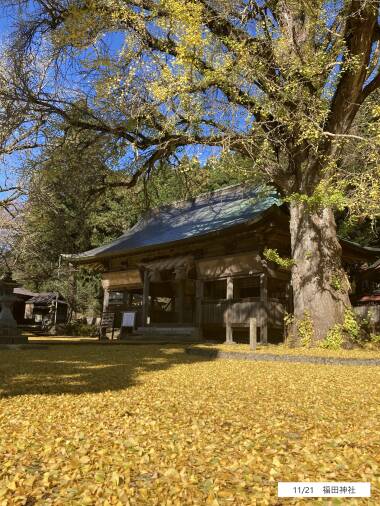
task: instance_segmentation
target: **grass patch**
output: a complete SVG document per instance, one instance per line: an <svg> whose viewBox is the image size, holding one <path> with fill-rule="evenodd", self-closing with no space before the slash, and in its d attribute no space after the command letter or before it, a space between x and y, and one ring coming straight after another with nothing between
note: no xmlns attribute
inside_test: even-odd
<svg viewBox="0 0 380 506"><path fill-rule="evenodd" d="M182 346L165 346L81 347L70 344L42 350L2 350L0 357L0 505L7 505L193 505L243 505L306 504L305 500L277 499L277 481L371 481L372 499L350 499L350 504L380 504L380 474L378 424L380 409L380 369L373 367L329 367L306 364L216 361L185 354Z"/></svg>

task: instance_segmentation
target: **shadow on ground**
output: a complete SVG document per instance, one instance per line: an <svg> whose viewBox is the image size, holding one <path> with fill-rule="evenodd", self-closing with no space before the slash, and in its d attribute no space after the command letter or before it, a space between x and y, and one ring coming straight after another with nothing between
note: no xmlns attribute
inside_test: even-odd
<svg viewBox="0 0 380 506"><path fill-rule="evenodd" d="M0 397L9 397L21 395L38 395L79 394L121 390L134 385L140 381L138 377L146 372L158 370L164 370L179 364L210 361L211 357L204 357L185 354L183 346L168 345L132 346L103 346L99 345L83 346L52 346L46 349L20 350L1 350L0 357Z"/></svg>

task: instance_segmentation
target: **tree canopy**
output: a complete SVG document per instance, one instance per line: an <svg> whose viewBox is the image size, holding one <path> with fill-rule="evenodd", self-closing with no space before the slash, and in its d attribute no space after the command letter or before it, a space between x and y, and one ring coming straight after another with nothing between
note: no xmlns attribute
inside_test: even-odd
<svg viewBox="0 0 380 506"><path fill-rule="evenodd" d="M109 185L131 188L141 176L152 173L164 158L173 164L179 163L182 156L200 153L203 157L222 152L234 152L250 161L250 170L277 188L290 205L293 266L292 279L295 297L295 323L309 313L315 325L316 339L320 339L337 322L342 321L345 307L349 304L348 294L349 286L342 269L333 213L334 209L350 208L352 215L373 218L379 214L380 191L379 162L380 150L379 105L373 98L380 85L379 0L304 1L284 0L253 1L249 0L84 0L35 1L3 2L7 6L21 5L12 41L7 50L0 73L0 97L4 111L17 110L16 123L10 123L13 138L5 128L8 146L26 146L45 123L55 117L61 117L73 126L111 136L117 149L124 150L122 177ZM359 163L346 163L352 152L360 152ZM366 128L361 128L360 117L363 110L366 118ZM333 288L337 276L343 279L338 291ZM315 249L315 256L306 255L311 246ZM315 303L316 296L323 302L319 308Z"/></svg>
<svg viewBox="0 0 380 506"><path fill-rule="evenodd" d="M2 96L5 104L21 104L28 122L36 126L48 116L57 114L82 127L111 134L117 142L128 146L134 181L138 174L151 168L161 157L170 157L186 146L206 146L235 150L254 160L254 169L260 169L283 193L317 194L336 202L336 187L326 183L332 179L343 188L348 184L346 172L339 169L343 149L354 142L366 146L366 161L373 164L378 155L378 107L375 103L369 112L375 124L365 135L350 133L352 123L360 107L380 85L378 54L379 30L379 5L377 1L311 2L184 1L175 0L93 1L19 2L28 6L20 17L9 54L11 66L2 71ZM79 97L94 106L90 110L76 105L70 112L65 104ZM377 192L377 171L358 187L372 185Z"/></svg>
<svg viewBox="0 0 380 506"><path fill-rule="evenodd" d="M11 270L20 282L35 290L58 290L74 300L72 292L85 292L84 285L88 285L93 296L94 290L89 275L82 269L73 280L73 271L61 265L59 279L57 279L60 254L76 254L113 240L133 225L149 209L183 199L236 182L245 175L244 163L236 157L228 156L212 161L202 167L196 160L184 158L176 169L165 163L154 173L139 180L135 187L128 189L111 186L122 176L114 169L122 155L116 151L110 138L92 131L75 128L64 122L57 122L45 130L46 146L36 156L27 158L21 167L25 193L28 197L14 219L4 212L3 225L3 270ZM231 175L231 162L235 168ZM70 306L75 307L75 300Z"/></svg>

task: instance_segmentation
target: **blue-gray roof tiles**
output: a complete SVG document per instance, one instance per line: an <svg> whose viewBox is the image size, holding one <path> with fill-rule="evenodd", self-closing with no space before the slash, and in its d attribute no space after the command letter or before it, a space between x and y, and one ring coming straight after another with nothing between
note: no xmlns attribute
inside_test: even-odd
<svg viewBox="0 0 380 506"><path fill-rule="evenodd" d="M139 220L137 224L120 237L109 244L92 249L74 257L79 260L94 259L106 256L112 256L142 249L206 235L219 230L225 229L257 219L271 207L282 203L276 194L267 190L239 187L235 186L221 190L193 199L155 209Z"/></svg>

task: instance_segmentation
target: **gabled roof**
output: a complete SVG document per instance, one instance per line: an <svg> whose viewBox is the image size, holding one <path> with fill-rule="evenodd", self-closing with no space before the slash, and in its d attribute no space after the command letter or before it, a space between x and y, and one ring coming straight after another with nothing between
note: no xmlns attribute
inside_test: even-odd
<svg viewBox="0 0 380 506"><path fill-rule="evenodd" d="M276 194L272 191L254 188L245 188L239 185L222 189L190 200L180 202L153 210L122 236L109 244L87 251L81 254L68 256L71 260L82 261L88 261L144 249L160 245L173 243L209 234L221 230L228 229L237 225L261 219L271 207L281 205L281 202Z"/></svg>
<svg viewBox="0 0 380 506"><path fill-rule="evenodd" d="M44 292L42 293L36 294L35 296L30 299L27 300L27 303L40 304L45 305L49 305L56 301L57 295L58 295L58 300L59 304L64 302L58 294L54 292Z"/></svg>
<svg viewBox="0 0 380 506"><path fill-rule="evenodd" d="M29 297L33 297L37 295L38 294L22 287L17 287L13 289L13 293L20 296Z"/></svg>
<svg viewBox="0 0 380 506"><path fill-rule="evenodd" d="M242 224L256 223L269 214L270 210L281 206L282 202L275 191L267 188L251 188L235 185L202 195L194 199L179 202L152 210L139 220L136 225L112 242L77 255L61 255L68 259L81 263L90 262L128 253L134 253L160 246L166 245L174 246L179 242L204 236L223 230L227 230ZM351 241L340 239L341 243L352 250L372 256L379 256L380 248L364 247Z"/></svg>

